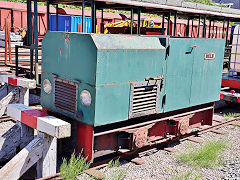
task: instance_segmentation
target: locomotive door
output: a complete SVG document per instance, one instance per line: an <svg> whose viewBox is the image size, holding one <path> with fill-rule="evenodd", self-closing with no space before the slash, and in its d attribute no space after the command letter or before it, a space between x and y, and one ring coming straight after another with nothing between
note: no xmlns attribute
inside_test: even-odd
<svg viewBox="0 0 240 180"><path fill-rule="evenodd" d="M190 106L193 106L210 102L213 102L219 100L219 95L221 86L222 70L224 55L225 42L224 39L207 39L194 39L196 48L194 48L193 53L194 57L192 77L191 88L191 93Z"/></svg>
<svg viewBox="0 0 240 180"><path fill-rule="evenodd" d="M192 73L192 67L194 58L193 53L194 39L186 38L170 38L169 41L169 56L167 57L166 64L165 87L165 92L166 96L165 99L164 112L175 111L173 110L181 109L189 107L190 100L190 96L191 90L190 92Z"/></svg>

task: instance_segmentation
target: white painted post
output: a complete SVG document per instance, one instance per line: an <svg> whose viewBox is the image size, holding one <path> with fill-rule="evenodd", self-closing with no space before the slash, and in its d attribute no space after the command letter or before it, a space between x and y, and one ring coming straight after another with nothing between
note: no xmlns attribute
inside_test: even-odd
<svg viewBox="0 0 240 180"><path fill-rule="evenodd" d="M34 138L34 129L18 121L15 123L18 124L21 129L21 131L20 138L21 136L20 142L20 146L19 144L20 149L21 149L28 145Z"/></svg>
<svg viewBox="0 0 240 180"><path fill-rule="evenodd" d="M25 104L23 105L29 106L29 89L27 88L21 88L20 91L20 98L19 103L21 104Z"/></svg>
<svg viewBox="0 0 240 180"><path fill-rule="evenodd" d="M56 173L57 163L57 138L49 135L45 133L39 132L38 133L38 137L43 139L43 148L42 157L37 163L37 178L39 178L51 175Z"/></svg>
<svg viewBox="0 0 240 180"><path fill-rule="evenodd" d="M49 176L56 173L57 163L57 139L71 136L71 125L68 123L62 120L52 116L48 116L47 114L43 114L39 111L31 108L22 104L9 104L7 108L7 114L17 120L19 125L21 128L23 134L27 132L28 136L23 138L27 140L22 142L22 146L30 139L32 138L31 133L33 133L33 128L38 130L37 137L33 140L19 153L0 170L0 179L9 179L10 176L12 180L20 178L23 173L27 171L33 164L37 162L37 177ZM16 167L16 172L11 169L15 169ZM28 124L28 126L23 124L23 123ZM34 146L31 144L35 144ZM36 149L32 148L35 147Z"/></svg>

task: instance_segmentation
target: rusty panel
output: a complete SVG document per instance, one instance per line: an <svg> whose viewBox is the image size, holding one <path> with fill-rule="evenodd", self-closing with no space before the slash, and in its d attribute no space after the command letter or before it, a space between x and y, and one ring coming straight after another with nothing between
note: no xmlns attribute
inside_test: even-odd
<svg viewBox="0 0 240 180"><path fill-rule="evenodd" d="M19 11L15 11L13 12L14 18L14 26L18 27L22 27L22 22L21 24L22 21L21 16L21 12Z"/></svg>

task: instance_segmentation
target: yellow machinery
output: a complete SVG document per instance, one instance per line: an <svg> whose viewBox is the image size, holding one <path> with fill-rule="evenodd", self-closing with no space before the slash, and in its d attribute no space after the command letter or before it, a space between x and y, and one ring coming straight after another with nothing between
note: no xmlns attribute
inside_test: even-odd
<svg viewBox="0 0 240 180"><path fill-rule="evenodd" d="M123 18L123 20L113 23L109 23L104 26L104 34L106 34L110 33L109 30L109 29L113 27L118 28L118 31L119 29L119 27L126 28L131 27L131 20L127 19L128 18L124 15L120 15L122 14L119 15ZM141 27L150 28L158 27L159 26L155 26L154 19L150 18L143 18L145 19L141 19ZM138 26L136 22L133 22L133 28ZM122 33L121 31L120 31L117 32Z"/></svg>

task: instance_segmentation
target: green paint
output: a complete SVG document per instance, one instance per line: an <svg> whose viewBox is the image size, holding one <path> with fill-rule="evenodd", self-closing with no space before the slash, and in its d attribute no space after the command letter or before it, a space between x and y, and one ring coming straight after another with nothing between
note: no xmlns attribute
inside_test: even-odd
<svg viewBox="0 0 240 180"><path fill-rule="evenodd" d="M130 86L132 82L138 82L145 81L145 77L153 77L164 76L164 86L160 96L158 104L160 112L166 112L184 108L217 100L219 96L220 87L221 65L222 67L224 48L224 40L214 39L210 39L170 38L166 36L141 36L119 35L87 34L56 32L48 32L43 41L43 50L42 81L47 77L54 85L54 76L71 81L77 81L81 82L78 88L78 110L83 111L83 117L79 118L74 114L66 113L54 107L54 90L48 95L42 89L41 102L44 107L91 125L96 126L127 120L129 116L130 92ZM84 107L80 101L80 92L86 88L92 94L92 104L88 107ZM204 53L216 52L216 59L212 60L204 60ZM166 57L166 47L170 44L170 55ZM166 103L162 108L162 100L165 93L166 95ZM185 53L192 50L189 46L198 46L190 53ZM211 43L218 44L212 48ZM207 89L201 88L206 86Z"/></svg>

